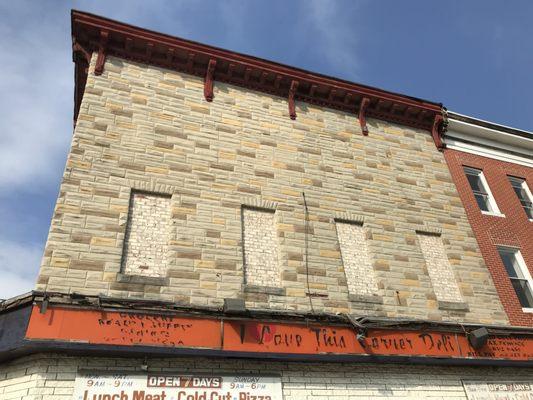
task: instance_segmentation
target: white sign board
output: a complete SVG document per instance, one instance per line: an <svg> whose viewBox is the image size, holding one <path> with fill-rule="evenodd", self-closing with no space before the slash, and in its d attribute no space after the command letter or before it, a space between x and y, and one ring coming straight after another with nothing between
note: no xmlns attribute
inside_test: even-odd
<svg viewBox="0 0 533 400"><path fill-rule="evenodd" d="M280 377L247 375L237 376L198 374L132 374L83 372L77 375L73 400L282 400L282 389Z"/></svg>
<svg viewBox="0 0 533 400"><path fill-rule="evenodd" d="M521 381L477 381L463 380L463 384L468 400L533 400L533 380Z"/></svg>

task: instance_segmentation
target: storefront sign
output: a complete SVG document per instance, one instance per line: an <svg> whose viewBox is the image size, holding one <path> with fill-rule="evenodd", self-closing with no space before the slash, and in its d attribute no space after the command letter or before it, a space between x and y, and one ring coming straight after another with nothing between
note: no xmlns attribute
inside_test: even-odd
<svg viewBox="0 0 533 400"><path fill-rule="evenodd" d="M281 380L279 376L261 376L249 375L235 376L196 374L154 374L124 375L123 374L83 372L76 377L73 400L282 400L282 391Z"/></svg>
<svg viewBox="0 0 533 400"><path fill-rule="evenodd" d="M522 381L495 381L491 382L483 381L477 381L463 380L463 384L468 400L528 400L533 399L533 378L532 380Z"/></svg>
<svg viewBox="0 0 533 400"><path fill-rule="evenodd" d="M471 347L466 336L462 334L430 331L407 331L370 329L358 338L356 329L332 326L265 323L246 321L229 321L224 324L224 350L264 353L317 354L358 354L388 356L418 356L456 358L474 358L528 360L533 360L533 340L504 337L491 337L483 348L476 350Z"/></svg>
<svg viewBox="0 0 533 400"><path fill-rule="evenodd" d="M61 339L69 341L80 341L92 344L132 345L156 345L161 346L221 348L221 322L215 319L187 318L160 314L111 312L87 310L79 310L63 308L51 308L45 314L41 314L38 307L34 307L26 335L27 338L51 339Z"/></svg>
<svg viewBox="0 0 533 400"><path fill-rule="evenodd" d="M249 320L226 320L218 318L197 318L147 313L86 310L63 308L49 308L44 314L35 305L25 337L31 340L59 340L103 345L134 346L138 345L179 348L202 348L230 352L311 355L335 354L341 355L382 356L407 356L470 359L481 359L527 361L533 360L533 337L490 336L486 345L477 350L472 348L465 333L455 333L423 330L369 329L362 332L348 326L268 322Z"/></svg>

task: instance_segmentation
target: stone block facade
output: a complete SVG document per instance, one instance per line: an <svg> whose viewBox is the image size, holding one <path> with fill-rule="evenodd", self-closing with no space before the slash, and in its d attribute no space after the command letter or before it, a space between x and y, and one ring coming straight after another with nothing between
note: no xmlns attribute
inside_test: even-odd
<svg viewBox="0 0 533 400"><path fill-rule="evenodd" d="M296 101L297 120L290 120L285 99L215 81L213 103L206 102L203 96L203 78L108 56L102 76L94 76L95 54L93 57L36 288L42 290L164 300L188 304L220 306L224 298L244 298L249 308L309 311L310 299L316 311L502 324L508 323L442 155L438 152L428 132L369 118L369 135L363 136L356 115ZM169 196L170 222L165 281L121 279L131 191ZM281 292L246 291L243 245L242 207L265 207L275 211ZM380 302L374 303L350 299L335 223L336 219L363 222ZM445 252L469 311L440 309L415 232L428 227L440 228ZM305 193L308 215L301 193Z"/></svg>
<svg viewBox="0 0 533 400"><path fill-rule="evenodd" d="M208 359L196 358L155 358L147 361L148 371L158 373L171 372L209 374L254 374L258 375L275 374L281 376L284 400L319 399L426 399L467 400L462 380L481 380L485 382L511 382L532 384L531 379L531 370L527 368L495 367L465 367L410 365L349 363L297 363L249 360ZM122 374L140 372L144 360L134 358L74 357L41 354L16 360L0 366L0 399L5 400L72 400L76 375L79 370L118 371Z"/></svg>

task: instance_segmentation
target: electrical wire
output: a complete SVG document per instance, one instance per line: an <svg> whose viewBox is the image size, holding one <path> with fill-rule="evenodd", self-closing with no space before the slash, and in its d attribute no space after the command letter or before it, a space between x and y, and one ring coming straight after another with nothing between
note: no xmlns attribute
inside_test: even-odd
<svg viewBox="0 0 533 400"><path fill-rule="evenodd" d="M310 290L309 275L309 268L308 257L309 253L308 248L309 223L309 213L305 195L304 191L302 193L304 208L304 223L305 231L304 235L305 261L306 276L307 290L307 295L309 299L310 308L313 315L315 312L312 300L312 295Z"/></svg>

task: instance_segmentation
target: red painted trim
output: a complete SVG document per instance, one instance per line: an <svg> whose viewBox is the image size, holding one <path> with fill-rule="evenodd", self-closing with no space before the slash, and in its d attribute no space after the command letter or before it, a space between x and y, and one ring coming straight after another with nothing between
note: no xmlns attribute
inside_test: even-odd
<svg viewBox="0 0 533 400"><path fill-rule="evenodd" d="M366 112L367 108L370 103L370 99L366 97L362 99L361 104L359 108L359 113L358 117L362 131L363 135L366 136L368 135L368 128L366 122Z"/></svg>
<svg viewBox="0 0 533 400"><path fill-rule="evenodd" d="M291 84L289 91L288 98L288 105L290 118L295 121L296 117L295 102L294 97L298 88L300 82L296 81L292 81Z"/></svg>
<svg viewBox="0 0 533 400"><path fill-rule="evenodd" d="M108 40L109 36L109 32L101 29L100 33L100 37L98 53L95 69L95 75L101 75L103 72L105 62L106 58L106 47Z"/></svg>
<svg viewBox="0 0 533 400"><path fill-rule="evenodd" d="M354 112L363 97L371 99L371 104L366 111L367 116L422 129L431 130L434 116L441 113L441 105L427 101L315 73L246 55L241 54L147 30L79 11L72 11L72 34L76 41L88 49L99 52L98 71L102 70L106 54L184 72L204 77L210 60L216 60L217 80L239 86L287 98L286 97L293 81L297 81L299 85L295 93L299 100L348 112ZM101 44L101 31L108 32L109 39L104 48ZM80 103L83 87L79 87L76 103ZM80 84L85 80L81 78L75 80Z"/></svg>
<svg viewBox="0 0 533 400"><path fill-rule="evenodd" d="M286 323L253 319L230 319L197 315L179 315L96 309L77 309L52 306L41 314L39 306L34 305L26 333L26 339L71 342L80 342L92 345L116 345L126 347L146 345L171 348L206 348L232 352L255 354L334 354L373 356L419 356L431 358L462 359L509 360L516 361L533 360L533 336L512 334L502 336L490 335L487 343L477 351L471 347L466 332L456 332L433 329L411 329L385 328L361 330L349 325L310 323Z"/></svg>
<svg viewBox="0 0 533 400"><path fill-rule="evenodd" d="M204 83L204 96L206 100L206 101L210 102L212 101L214 96L213 93L213 79L214 73L216 66L216 61L215 59L211 59L208 64L207 70Z"/></svg>
<svg viewBox="0 0 533 400"><path fill-rule="evenodd" d="M79 53L83 56L87 63L88 64L90 63L91 59L91 53L78 43L74 41L73 46L73 53Z"/></svg>
<svg viewBox="0 0 533 400"><path fill-rule="evenodd" d="M445 145L442 140L441 132L444 119L442 115L435 115L435 117L432 128L431 134L435 144L438 150L442 152L445 147Z"/></svg>

